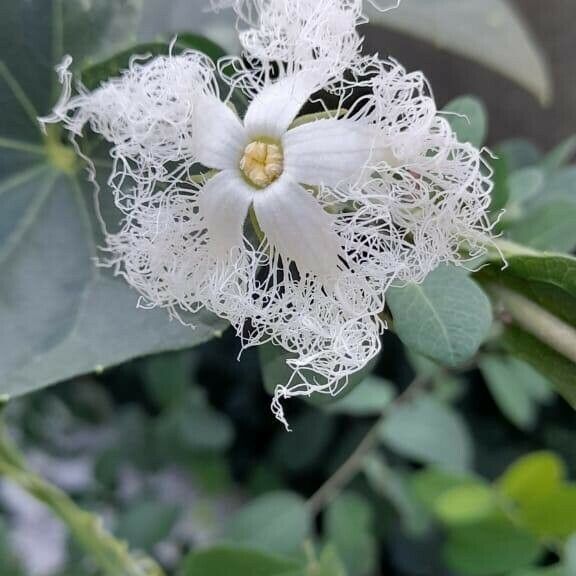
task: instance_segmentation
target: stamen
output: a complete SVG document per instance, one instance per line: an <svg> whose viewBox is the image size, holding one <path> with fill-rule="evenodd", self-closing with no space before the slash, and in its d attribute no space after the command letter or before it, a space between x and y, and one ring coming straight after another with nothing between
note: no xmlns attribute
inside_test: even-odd
<svg viewBox="0 0 576 576"><path fill-rule="evenodd" d="M259 188L264 188L276 181L283 171L284 165L284 158L282 149L279 144L265 142L256 140L250 143L245 149L244 154L240 162L240 168L246 178L250 183Z"/></svg>

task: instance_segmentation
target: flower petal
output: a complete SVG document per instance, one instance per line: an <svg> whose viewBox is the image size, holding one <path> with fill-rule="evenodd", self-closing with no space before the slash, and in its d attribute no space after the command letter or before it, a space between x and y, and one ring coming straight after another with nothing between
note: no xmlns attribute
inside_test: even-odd
<svg viewBox="0 0 576 576"><path fill-rule="evenodd" d="M215 97L209 96L203 96L197 101L194 113L194 130L195 152L199 161L207 167L221 170L232 169L238 165L247 142L246 133L239 118L231 108Z"/></svg>
<svg viewBox="0 0 576 576"><path fill-rule="evenodd" d="M345 119L327 119L308 123L288 131L283 137L285 171L292 179L304 184L333 186L346 179L359 175L370 157L374 142L374 135L370 130L354 121Z"/></svg>
<svg viewBox="0 0 576 576"><path fill-rule="evenodd" d="M301 72L282 79L265 87L252 101L247 111L244 122L247 132L252 136L264 136L274 138L280 138L289 127L303 106L313 93L319 89L318 80L311 73Z"/></svg>
<svg viewBox="0 0 576 576"><path fill-rule="evenodd" d="M339 238L333 228L333 217L326 212L312 195L299 185L288 178L283 177L269 187L254 194L254 208L258 222L267 239L282 257L293 260L301 272L311 272L321 276L335 275L338 271L340 244Z"/></svg>
<svg viewBox="0 0 576 576"><path fill-rule="evenodd" d="M226 170L211 178L204 186L200 192L198 201L200 214L204 219L208 233L209 247L213 255L219 258L226 257L233 247L241 246L243 242L243 226L254 195L254 190L235 172L231 170Z"/></svg>

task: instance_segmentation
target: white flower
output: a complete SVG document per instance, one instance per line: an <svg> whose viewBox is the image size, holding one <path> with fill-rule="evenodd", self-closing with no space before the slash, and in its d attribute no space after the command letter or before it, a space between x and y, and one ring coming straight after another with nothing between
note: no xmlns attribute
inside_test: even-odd
<svg viewBox="0 0 576 576"><path fill-rule="evenodd" d="M441 262L461 263L463 247L473 256L482 251L490 225L486 216L491 190L490 175L474 146L459 143L447 122L438 114L425 79L420 73L408 73L396 62L360 56L361 39L354 28L363 18L359 0L236 0L235 7L250 27L242 37L250 64L225 58L217 68L195 51L147 60L135 59L120 78L109 80L96 90L71 97L71 77L65 66L60 70L65 92L49 121L60 121L77 136L86 124L111 142L114 167L108 183L123 217L121 230L107 236L108 263L142 294L144 305L166 307L176 316L205 307L231 322L245 347L272 342L289 351L293 378L278 384L272 407L278 417L285 422L279 399L316 392L335 393L379 352L385 293L390 284L421 280ZM228 98L220 99L218 78L242 89L252 100L241 119ZM298 117L306 102L318 102L322 115ZM330 109L320 90L329 90L338 102ZM362 88L361 98L350 98L356 88Z"/></svg>

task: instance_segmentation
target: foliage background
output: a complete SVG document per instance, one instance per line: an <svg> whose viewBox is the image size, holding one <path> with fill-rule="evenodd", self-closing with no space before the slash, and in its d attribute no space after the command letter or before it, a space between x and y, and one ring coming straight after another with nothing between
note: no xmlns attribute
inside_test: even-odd
<svg viewBox="0 0 576 576"><path fill-rule="evenodd" d="M334 403L292 402L288 408L294 432L287 435L271 416L269 390L282 376L282 352L271 348L245 351L238 363L239 343L217 320L205 316L200 330L193 334L154 312L135 310L136 297L118 281L94 274L84 264L98 239L77 229L76 199L90 212L90 194L57 134L44 140L23 120L7 70L11 70L41 113L49 108L52 61L37 56L49 43L55 9L67 15L63 49L86 54L91 43L99 49L82 63L84 68L138 42L158 40L185 27L233 48L232 20L203 13L197 1L145 2L141 14L133 2L32 1L25 19L21 0L1 0L5 16L0 32L2 68L0 128L0 234L1 392L17 396L5 409L8 427L33 469L104 520L106 526L134 550L153 556L169 575L297 576L439 575L573 576L576 572L576 468L576 433L573 408L576 386L575 349L549 355L546 346L519 330L503 289L522 295L570 327L576 323L576 264L567 255L576 245L576 167L570 165L576 143L568 139L550 155L549 149L570 135L574 127L574 79L561 71L575 37L571 26L576 10L569 2L517 3L546 47L555 93L552 106L544 109L537 100L547 93L545 78L528 91L482 66L397 31L375 26L366 29L368 49L395 56L409 68L422 68L431 79L441 106L463 93L480 94L486 105L466 96L448 106L469 116L469 123L454 119L462 139L488 143L499 155L494 209L508 207L501 227L507 238L536 249L564 252L557 255L505 246L512 266L504 273L497 263L473 276L441 268L421 288L410 287L389 295L392 330L384 336L384 351L371 372L345 397ZM9 464L0 471L17 482L1 482L0 563L2 575L87 576L104 572L76 541L84 525L65 525L51 512L21 489L31 484ZM57 238L76 260L70 271L61 252L48 253L38 247ZM483 20L471 17L480 1L471 0L471 12L463 19L480 38ZM86 372L91 373L26 396L21 393ZM185 349L127 362L113 369L108 366L136 356L179 348ZM433 8L454 16L450 0L435 0ZM26 77L27 66L39 66L45 76ZM47 180L53 204L39 202ZM19 181L30 167L48 171ZM35 205L34 226L22 228ZM90 306L80 303L85 294L97 295ZM10 451L1 450L0 462L10 464ZM14 149L13 142L25 142L29 149ZM87 9L91 26L81 27ZM405 0L406 10L422 2ZM48 276L42 262L58 273ZM104 70L120 65L112 58ZM504 24L500 35L512 34Z"/></svg>

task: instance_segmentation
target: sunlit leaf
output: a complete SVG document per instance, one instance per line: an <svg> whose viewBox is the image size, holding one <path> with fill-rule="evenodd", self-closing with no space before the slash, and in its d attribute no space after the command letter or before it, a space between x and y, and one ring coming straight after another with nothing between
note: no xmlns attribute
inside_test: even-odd
<svg viewBox="0 0 576 576"><path fill-rule="evenodd" d="M467 142L473 144L476 148L481 148L484 143L487 132L487 114L484 104L478 99L471 96L464 96L451 101L445 106L443 110L447 114L445 115L455 132L460 142Z"/></svg>

